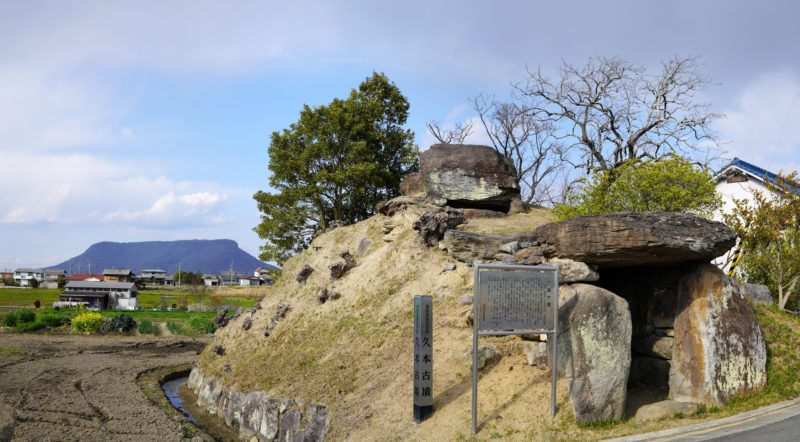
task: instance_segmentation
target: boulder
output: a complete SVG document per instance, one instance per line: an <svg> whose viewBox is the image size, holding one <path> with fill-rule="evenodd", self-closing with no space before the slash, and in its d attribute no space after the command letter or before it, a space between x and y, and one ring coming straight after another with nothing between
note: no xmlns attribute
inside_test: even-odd
<svg viewBox="0 0 800 442"><path fill-rule="evenodd" d="M678 289L678 313L675 320L674 331L675 336L669 382L671 395L675 400L716 405L724 405L732 396L756 390L765 385L767 353L763 333L749 304L742 295L737 284L716 267L710 264L699 264L681 279Z"/></svg>
<svg viewBox="0 0 800 442"><path fill-rule="evenodd" d="M547 346L546 342L536 341L522 341L521 346L522 351L526 356L528 365L533 366L537 366L542 369L546 369L548 366L548 362L549 356L547 352Z"/></svg>
<svg viewBox="0 0 800 442"><path fill-rule="evenodd" d="M405 196L423 195L426 193L425 182L421 173L417 172L413 172L405 176L400 183L400 193Z"/></svg>
<svg viewBox="0 0 800 442"><path fill-rule="evenodd" d="M400 196L381 203L377 207L377 211L381 214L387 216L392 216L399 212L403 211L410 207L423 207L431 209L437 207L427 202L423 196Z"/></svg>
<svg viewBox="0 0 800 442"><path fill-rule="evenodd" d="M452 207L486 209L508 213L513 200L519 200L520 190L515 177L514 166L510 160L491 147L476 145L436 144L420 154L421 174L428 199L436 202L441 205L447 205Z"/></svg>
<svg viewBox="0 0 800 442"><path fill-rule="evenodd" d="M640 213L618 213L581 217L540 226L535 231L535 237L541 243L553 247L546 253L546 257L555 256L597 265L602 268L665 265L691 262L707 262L729 250L735 244L736 234L724 224L683 213L671 212L644 212Z"/></svg>
<svg viewBox="0 0 800 442"><path fill-rule="evenodd" d="M305 282L309 276L313 273L314 269L310 266L306 264L302 267L300 271L296 277L296 281L301 284Z"/></svg>
<svg viewBox="0 0 800 442"><path fill-rule="evenodd" d="M626 391L631 358L631 318L627 302L622 298L602 288L586 284L575 284L561 287L559 293L557 352L557 373L570 380L570 396L577 422L589 422L621 418L625 408ZM552 354L552 340L548 340L548 354Z"/></svg>
<svg viewBox="0 0 800 442"><path fill-rule="evenodd" d="M332 280L340 279L346 273L356 265L355 261L349 251L345 251L340 254L341 259L329 265L329 269Z"/></svg>
<svg viewBox="0 0 800 442"><path fill-rule="evenodd" d="M674 415L679 414L687 416L693 414L697 408L697 404L688 402L679 402L671 400L666 400L645 405L641 407L637 410L633 420L637 422L641 422L657 420L673 417Z"/></svg>
<svg viewBox="0 0 800 442"><path fill-rule="evenodd" d="M492 344L479 346L478 353L478 360L477 367L479 371L486 367L501 359L501 356ZM467 360L470 366L472 365L472 347L469 347L462 355L463 358Z"/></svg>
<svg viewBox="0 0 800 442"><path fill-rule="evenodd" d="M599 280L599 274L584 263L567 259L553 258L546 261L548 265L559 267L559 283L562 284L580 282L593 282Z"/></svg>
<svg viewBox="0 0 800 442"><path fill-rule="evenodd" d="M445 247L450 255L454 258L470 265L476 260L482 260L489 261L494 260L501 247L505 244L516 241L524 242L529 240L528 235L514 235L484 234L469 232L458 230L448 230L444 235L444 239Z"/></svg>
<svg viewBox="0 0 800 442"><path fill-rule="evenodd" d="M742 283L740 286L740 292L745 298L750 300L754 303L757 303L771 305L775 302L768 287L760 284Z"/></svg>
<svg viewBox="0 0 800 442"><path fill-rule="evenodd" d="M438 245L439 241L444 237L446 232L465 222L466 220L461 210L445 207L427 211L422 214L418 220L413 223L413 228L419 232L420 238L423 244L432 247Z"/></svg>
<svg viewBox="0 0 800 442"><path fill-rule="evenodd" d="M356 253L357 256L362 257L366 255L369 251L373 243L374 242L370 239L365 237L361 239L357 248Z"/></svg>

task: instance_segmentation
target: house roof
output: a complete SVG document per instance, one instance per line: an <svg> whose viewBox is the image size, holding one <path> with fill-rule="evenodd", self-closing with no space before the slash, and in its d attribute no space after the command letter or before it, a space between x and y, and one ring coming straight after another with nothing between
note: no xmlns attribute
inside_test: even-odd
<svg viewBox="0 0 800 442"><path fill-rule="evenodd" d="M144 272L151 273L165 273L166 275L166 270L158 269L144 269L140 270L140 273L146 273Z"/></svg>
<svg viewBox="0 0 800 442"><path fill-rule="evenodd" d="M71 281L66 284L65 288L68 290L73 289L86 289L90 288L95 289L121 289L126 290L135 288L135 284L131 282L123 282L119 283L115 282L102 282L80 281Z"/></svg>
<svg viewBox="0 0 800 442"><path fill-rule="evenodd" d="M728 173L731 168L736 168L748 174L762 182L766 180L773 183L778 176L774 173L769 171L735 157L732 161L721 169L714 177L715 181L719 181L721 179Z"/></svg>
<svg viewBox="0 0 800 442"><path fill-rule="evenodd" d="M66 278L67 281L80 281L91 278L95 278L100 280L102 281L104 277L102 274L94 274L82 273L84 274L78 273L80 274L75 274Z"/></svg>
<svg viewBox="0 0 800 442"><path fill-rule="evenodd" d="M19 268L15 270L15 273L30 273L34 272L39 273L43 273L44 271L43 269L39 268L40 269L28 268Z"/></svg>
<svg viewBox="0 0 800 442"><path fill-rule="evenodd" d="M129 269L121 268L116 268L112 269L104 269L103 273L104 275L121 276L127 276L131 274L133 272Z"/></svg>

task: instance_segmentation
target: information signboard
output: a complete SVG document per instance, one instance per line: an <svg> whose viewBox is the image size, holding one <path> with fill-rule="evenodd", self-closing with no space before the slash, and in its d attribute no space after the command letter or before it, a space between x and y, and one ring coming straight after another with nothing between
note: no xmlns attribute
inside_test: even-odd
<svg viewBox="0 0 800 442"><path fill-rule="evenodd" d="M552 374L551 399L551 414L555 414L556 384L556 346L558 299L558 267L491 264L475 263L474 268L473 337L472 392L472 432L477 434L478 340L480 336L491 336L521 334L547 334L552 348L550 363Z"/></svg>
<svg viewBox="0 0 800 442"><path fill-rule="evenodd" d="M433 413L433 348L432 325L432 296L418 296L414 300L414 362L413 385L413 413L415 421L419 423L428 418Z"/></svg>

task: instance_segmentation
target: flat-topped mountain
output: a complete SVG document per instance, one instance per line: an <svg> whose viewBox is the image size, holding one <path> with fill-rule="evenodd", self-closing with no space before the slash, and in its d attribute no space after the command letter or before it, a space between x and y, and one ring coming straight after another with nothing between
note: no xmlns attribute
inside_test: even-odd
<svg viewBox="0 0 800 442"><path fill-rule="evenodd" d="M214 274L231 269L246 274L251 274L257 267L276 268L259 260L240 248L235 241L226 239L216 240L190 240L131 242L127 243L113 242L102 242L94 244L81 254L66 261L49 267L70 270L74 273L85 273L90 271L99 273L108 268L131 268L136 274L142 269L159 269L166 270L168 274L176 272L180 268L185 271L197 271Z"/></svg>

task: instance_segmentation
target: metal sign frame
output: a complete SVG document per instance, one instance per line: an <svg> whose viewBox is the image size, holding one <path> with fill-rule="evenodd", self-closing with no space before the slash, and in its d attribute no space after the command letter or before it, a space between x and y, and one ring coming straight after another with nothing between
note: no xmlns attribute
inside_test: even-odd
<svg viewBox="0 0 800 442"><path fill-rule="evenodd" d="M552 344L552 353L550 363L552 374L551 401L551 416L556 414L557 344L558 312L559 268L555 266L539 265L535 266L498 264L483 264L475 262L474 267L473 323L472 379L472 433L477 434L478 370L478 340L480 336L497 336L527 334L548 334L548 339ZM528 329L481 330L479 306L481 279L481 270L499 270L513 272L524 272L533 273L552 272L554 285L550 307L552 311L552 328Z"/></svg>

